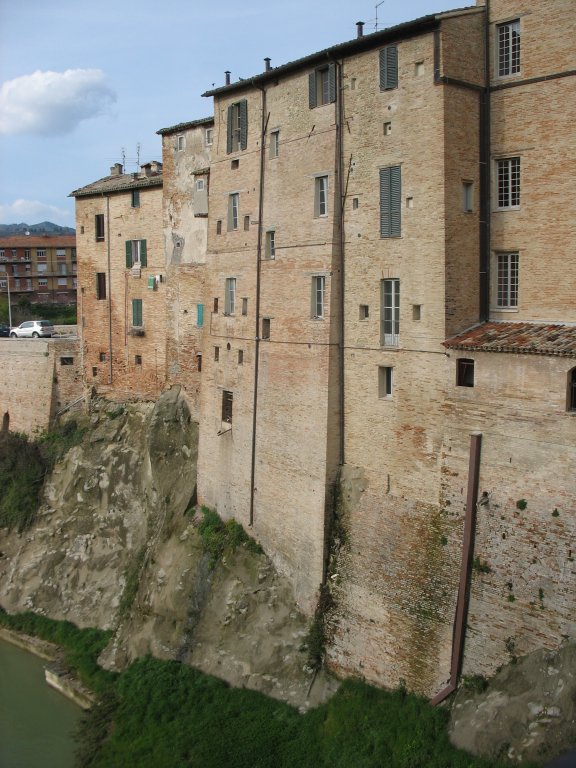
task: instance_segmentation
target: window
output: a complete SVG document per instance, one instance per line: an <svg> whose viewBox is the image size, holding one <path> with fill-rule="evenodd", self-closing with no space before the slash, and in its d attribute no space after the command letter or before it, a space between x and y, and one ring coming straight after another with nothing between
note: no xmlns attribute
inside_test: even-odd
<svg viewBox="0 0 576 768"><path fill-rule="evenodd" d="M568 410L572 411L576 411L576 368L573 368L568 374L568 391L567 406Z"/></svg>
<svg viewBox="0 0 576 768"><path fill-rule="evenodd" d="M244 225L244 231L249 231L250 229L250 216L245 214L243 223Z"/></svg>
<svg viewBox="0 0 576 768"><path fill-rule="evenodd" d="M65 249L58 248L57 250L56 248L56 256L61 258L66 256L66 252Z"/></svg>
<svg viewBox="0 0 576 768"><path fill-rule="evenodd" d="M44 278L42 278L38 280L38 286L41 287L47 287L48 285L48 280Z"/></svg>
<svg viewBox="0 0 576 768"><path fill-rule="evenodd" d="M328 213L328 176L318 176L315 180L315 189L314 212L314 217L325 217Z"/></svg>
<svg viewBox="0 0 576 768"><path fill-rule="evenodd" d="M369 306L367 305L360 305L359 308L359 320L363 321L369 319Z"/></svg>
<svg viewBox="0 0 576 768"><path fill-rule="evenodd" d="M140 207L140 190L136 189L131 191L131 207L136 208Z"/></svg>
<svg viewBox="0 0 576 768"><path fill-rule="evenodd" d="M399 342L400 283L400 279L386 279L381 281L381 335L380 342L382 346L397 346Z"/></svg>
<svg viewBox="0 0 576 768"><path fill-rule="evenodd" d="M270 158L277 158L279 154L279 130L271 131L270 138L270 145L269 150Z"/></svg>
<svg viewBox="0 0 576 768"><path fill-rule="evenodd" d="M227 134L227 153L240 150L245 150L247 146L247 101L243 100L228 106Z"/></svg>
<svg viewBox="0 0 576 768"><path fill-rule="evenodd" d="M96 241L103 241L105 237L104 222L104 214L95 214L95 237Z"/></svg>
<svg viewBox="0 0 576 768"><path fill-rule="evenodd" d="M247 316L248 308L248 299L246 298L242 298L242 314L243 316Z"/></svg>
<svg viewBox="0 0 576 768"><path fill-rule="evenodd" d="M202 370L202 355L201 353L197 353L196 355L197 371L200 373Z"/></svg>
<svg viewBox="0 0 576 768"><path fill-rule="evenodd" d="M213 312L214 314L218 314L219 310L219 301L218 297L215 297L213 300Z"/></svg>
<svg viewBox="0 0 576 768"><path fill-rule="evenodd" d="M228 202L228 231L238 230L239 214L239 193L234 193L229 195Z"/></svg>
<svg viewBox="0 0 576 768"><path fill-rule="evenodd" d="M46 273L47 271L47 264L45 263L38 263L37 266L37 272L40 273Z"/></svg>
<svg viewBox="0 0 576 768"><path fill-rule="evenodd" d="M106 362L106 352L100 352L99 355L99 361L102 362Z"/></svg>
<svg viewBox="0 0 576 768"><path fill-rule="evenodd" d="M357 210L359 207L359 199L358 197L354 197L352 200L352 206L353 210Z"/></svg>
<svg viewBox="0 0 576 768"><path fill-rule="evenodd" d="M335 102L336 98L336 71L334 62L328 65L320 68L309 74L309 109L326 104Z"/></svg>
<svg viewBox="0 0 576 768"><path fill-rule="evenodd" d="M6 258L5 253L5 249L0 249L0 259L4 259Z"/></svg>
<svg viewBox="0 0 576 768"><path fill-rule="evenodd" d="M134 360L136 366L141 366L142 364L142 355L136 354Z"/></svg>
<svg viewBox="0 0 576 768"><path fill-rule="evenodd" d="M236 285L236 278L226 278L225 291L225 315L233 315L235 311Z"/></svg>
<svg viewBox="0 0 576 768"><path fill-rule="evenodd" d="M67 266L65 263L62 263L58 264L58 273L61 275L65 275L67 272Z"/></svg>
<svg viewBox="0 0 576 768"><path fill-rule="evenodd" d="M197 179L195 183L196 189L198 191L203 191L205 187L205 183L204 179Z"/></svg>
<svg viewBox="0 0 576 768"><path fill-rule="evenodd" d="M40 259L46 259L46 250L44 249L37 249L37 258ZM103 219L103 214L102 217Z"/></svg>
<svg viewBox="0 0 576 768"><path fill-rule="evenodd" d="M6 289L7 287L7 280L5 279L0 279L0 288Z"/></svg>
<svg viewBox="0 0 576 768"><path fill-rule="evenodd" d="M30 261L31 259L31 250L29 249L25 249L25 252L24 257L26 261Z"/></svg>
<svg viewBox="0 0 576 768"><path fill-rule="evenodd" d="M98 368L94 366L93 368L92 366L92 373L93 377L96 377L98 374Z"/></svg>
<svg viewBox="0 0 576 768"><path fill-rule="evenodd" d="M222 422L229 424L232 424L233 396L233 393L229 391L224 390L222 393Z"/></svg>
<svg viewBox="0 0 576 768"><path fill-rule="evenodd" d="M59 285L57 286L67 286L67 278L58 278L57 284Z"/></svg>
<svg viewBox="0 0 576 768"><path fill-rule="evenodd" d="M132 299L132 327L142 327L143 323L142 306L142 299Z"/></svg>
<svg viewBox="0 0 576 768"><path fill-rule="evenodd" d="M503 308L517 308L518 302L519 254L514 253L503 253L497 254L497 306Z"/></svg>
<svg viewBox="0 0 576 768"><path fill-rule="evenodd" d="M413 304L412 307L412 317L413 321L420 321L422 316L422 305L418 304Z"/></svg>
<svg viewBox="0 0 576 768"><path fill-rule="evenodd" d="M61 366L70 366L74 364L74 359L75 358L66 356L67 357L62 357L60 358L60 362Z"/></svg>
<svg viewBox="0 0 576 768"><path fill-rule="evenodd" d="M196 323L197 327L203 327L204 309L204 305L200 303L196 305L196 309L197 321Z"/></svg>
<svg viewBox="0 0 576 768"><path fill-rule="evenodd" d="M27 279L26 282L26 290L32 290L32 281L31 279Z"/></svg>
<svg viewBox="0 0 576 768"><path fill-rule="evenodd" d="M147 240L128 240L126 243L126 267L130 268L135 265L139 265L143 267L147 266Z"/></svg>
<svg viewBox="0 0 576 768"><path fill-rule="evenodd" d="M474 183L470 181L462 181L462 196L463 212L472 212L474 204Z"/></svg>
<svg viewBox="0 0 576 768"><path fill-rule="evenodd" d="M231 161L231 169L234 170L239 168L239 159L237 158L232 160Z"/></svg>
<svg viewBox="0 0 576 768"><path fill-rule="evenodd" d="M205 131L205 145L208 146L212 146L213 144L213 129L208 127Z"/></svg>
<svg viewBox="0 0 576 768"><path fill-rule="evenodd" d="M457 386L470 387L474 387L474 359L459 358L457 361Z"/></svg>
<svg viewBox="0 0 576 768"><path fill-rule="evenodd" d="M425 71L424 62L425 61L417 61L419 62L415 62L414 74L418 77L423 75Z"/></svg>
<svg viewBox="0 0 576 768"><path fill-rule="evenodd" d="M380 169L380 235L382 238L401 237L401 166L392 166Z"/></svg>
<svg viewBox="0 0 576 768"><path fill-rule="evenodd" d="M380 90L390 90L398 87L398 53L397 46L393 45L389 45L379 51L379 57Z"/></svg>
<svg viewBox="0 0 576 768"><path fill-rule="evenodd" d="M325 276L316 276L312 278L312 300L311 313L313 319L324 319L325 288Z"/></svg>
<svg viewBox="0 0 576 768"><path fill-rule="evenodd" d="M517 208L520 204L520 157L514 157L497 161L497 207L501 209L506 208Z"/></svg>
<svg viewBox="0 0 576 768"><path fill-rule="evenodd" d="M21 279L18 278L14 279L14 288L15 290L19 290L20 288L20 280Z"/></svg>
<svg viewBox="0 0 576 768"><path fill-rule="evenodd" d="M262 318L262 340L269 340L270 338L271 323L270 318Z"/></svg>
<svg viewBox="0 0 576 768"><path fill-rule="evenodd" d="M106 298L106 272L96 272L96 298L101 301L101 300Z"/></svg>
<svg viewBox="0 0 576 768"><path fill-rule="evenodd" d="M276 250L275 241L275 231L271 230L266 232L265 237L265 259L274 259Z"/></svg>
<svg viewBox="0 0 576 768"><path fill-rule="evenodd" d="M184 135L180 135L178 136L177 137L177 151L181 151L185 149L185 137Z"/></svg>
<svg viewBox="0 0 576 768"><path fill-rule="evenodd" d="M385 136L387 136L391 135L392 131L392 122L390 121L386 121L383 125L383 131Z"/></svg>
<svg viewBox="0 0 576 768"><path fill-rule="evenodd" d="M384 399L391 398L393 386L393 368L388 366L379 366L378 371L378 394L379 398Z"/></svg>
<svg viewBox="0 0 576 768"><path fill-rule="evenodd" d="M238 365L242 365L244 360L244 353L242 349L238 350Z"/></svg>
<svg viewBox="0 0 576 768"><path fill-rule="evenodd" d="M520 20L515 20L504 24L497 25L497 68L498 76L501 77L519 73L520 71L520 45L521 41L520 34Z"/></svg>
<svg viewBox="0 0 576 768"><path fill-rule="evenodd" d="M219 354L220 350L219 346L215 346L214 349L214 359L217 363L219 360Z"/></svg>
<svg viewBox="0 0 576 768"><path fill-rule="evenodd" d="M217 220L216 225L216 234L219 235L222 233L222 222L221 220Z"/></svg>

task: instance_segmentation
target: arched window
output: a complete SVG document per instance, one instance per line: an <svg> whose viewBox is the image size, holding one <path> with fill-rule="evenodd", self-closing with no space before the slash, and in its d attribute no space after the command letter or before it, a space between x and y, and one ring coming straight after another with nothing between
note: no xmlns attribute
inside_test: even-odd
<svg viewBox="0 0 576 768"><path fill-rule="evenodd" d="M568 382L567 405L567 410L572 411L576 411L576 367L568 372Z"/></svg>
<svg viewBox="0 0 576 768"><path fill-rule="evenodd" d="M2 432L7 432L9 431L9 427L10 419L9 412L5 412L3 416L2 425Z"/></svg>

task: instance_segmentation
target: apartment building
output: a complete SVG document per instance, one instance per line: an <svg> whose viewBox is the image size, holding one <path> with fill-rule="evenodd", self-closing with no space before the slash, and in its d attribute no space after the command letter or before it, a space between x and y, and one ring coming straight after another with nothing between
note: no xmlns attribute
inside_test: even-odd
<svg viewBox="0 0 576 768"><path fill-rule="evenodd" d="M321 584L330 584L333 604L326 616L330 667L393 687L401 682L427 695L447 692L460 672L489 674L511 657L576 636L573 589L576 441L575 176L574 4L568 1L480 0L472 7L428 16L365 36L361 22L353 40L275 68L267 58L261 74L213 89L214 116L162 129L164 176L114 174L76 192L84 343L86 381L115 392L149 392L171 382L182 385L200 425L197 499L247 527L292 582L301 607L312 614ZM123 258L124 241L147 237L155 259L144 281ZM135 358L161 361L147 390L135 374ZM135 333L134 302L144 298L145 336ZM149 205L133 211L133 190L149 195ZM98 300L103 278L112 290Z"/></svg>
<svg viewBox="0 0 576 768"><path fill-rule="evenodd" d="M162 228L162 163L153 162L141 166L140 172L125 174L120 163L113 165L110 175L70 193L76 200L77 243L80 256L78 274L78 322L82 340L82 364L86 384L115 396L153 396L159 394L165 382L167 320L166 315L164 238Z"/></svg>
<svg viewBox="0 0 576 768"><path fill-rule="evenodd" d="M77 272L76 236L23 235L0 238L0 291L7 293L9 289L13 302L24 298L32 303L51 304L76 304Z"/></svg>

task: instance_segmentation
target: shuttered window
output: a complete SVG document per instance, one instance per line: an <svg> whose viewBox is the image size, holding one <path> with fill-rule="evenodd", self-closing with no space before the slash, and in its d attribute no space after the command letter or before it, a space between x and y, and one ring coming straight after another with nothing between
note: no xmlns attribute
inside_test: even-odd
<svg viewBox="0 0 576 768"><path fill-rule="evenodd" d="M398 53L397 46L391 45L380 50L379 54L380 76L380 90L390 90L398 87Z"/></svg>
<svg viewBox="0 0 576 768"><path fill-rule="evenodd" d="M143 325L142 306L142 299L132 299L132 325L135 327L140 327Z"/></svg>
<svg viewBox="0 0 576 768"><path fill-rule="evenodd" d="M242 100L233 104L228 107L227 122L227 154L240 150L245 150L247 146L247 100Z"/></svg>
<svg viewBox="0 0 576 768"><path fill-rule="evenodd" d="M401 166L393 166L380 169L380 234L381 238L397 237L401 236Z"/></svg>
<svg viewBox="0 0 576 768"><path fill-rule="evenodd" d="M334 62L328 65L320 68L309 74L309 105L310 109L326 104L335 102L336 98L336 70Z"/></svg>
<svg viewBox="0 0 576 768"><path fill-rule="evenodd" d="M125 245L126 247L126 267L129 268L138 263L143 267L147 267L147 244L146 240L128 240Z"/></svg>
<svg viewBox="0 0 576 768"><path fill-rule="evenodd" d="M197 304L197 327L201 327L203 326L204 314L204 305L202 304Z"/></svg>

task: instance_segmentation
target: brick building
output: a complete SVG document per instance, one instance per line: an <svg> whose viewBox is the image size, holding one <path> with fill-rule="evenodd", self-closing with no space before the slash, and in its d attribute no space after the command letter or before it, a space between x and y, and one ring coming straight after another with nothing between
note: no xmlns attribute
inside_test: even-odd
<svg viewBox="0 0 576 768"><path fill-rule="evenodd" d="M571 248L575 236L574 51L576 8L567 0L535 5L527 0L493 0L488 4L429 16L365 36L359 22L356 39L273 69L267 59L262 74L213 89L214 117L162 129L164 164L163 242L155 268L168 276L164 296L151 310L168 318L164 379L158 371L155 384L178 382L186 390L200 421L198 499L250 527L280 569L291 577L301 606L312 613L321 582L330 582L335 605L327 618L330 665L388 686L405 680L410 687L431 695L452 685L462 666L467 674L491 672L511 656L576 635L573 586L576 441L576 265ZM91 233L80 253L83 302L107 256ZM139 212L139 226L151 238L161 236L161 191L152 210ZM81 209L85 227L105 211L101 190L91 190ZM91 309L83 335L92 351L108 320ZM119 277L132 284L118 254L111 259ZM138 391L131 377L116 379ZM124 189L115 205L129 201ZM329 532L336 509L336 534Z"/></svg>
<svg viewBox="0 0 576 768"><path fill-rule="evenodd" d="M77 274L76 237L72 235L49 236L45 235L25 235L0 238L0 290L3 294L9 290L13 301L25 298L32 303L53 304L76 304Z"/></svg>

